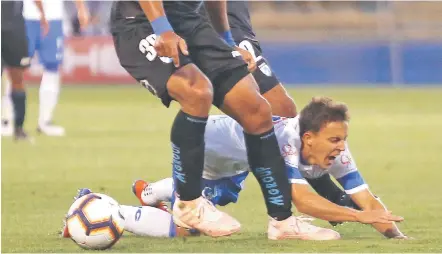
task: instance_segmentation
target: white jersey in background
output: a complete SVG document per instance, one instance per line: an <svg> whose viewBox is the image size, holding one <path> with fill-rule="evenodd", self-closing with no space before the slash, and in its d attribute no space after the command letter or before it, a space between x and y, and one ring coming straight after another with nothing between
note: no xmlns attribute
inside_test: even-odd
<svg viewBox="0 0 442 254"><path fill-rule="evenodd" d="M348 148L338 156L330 167L324 170L317 166L303 165L300 160L301 143L301 139L299 135L299 117L293 118L273 117L275 133L288 170L289 180L292 183L296 183L307 184L306 178L312 179L320 177L328 173L337 179L347 193L352 194L364 189L368 188L358 171L355 163ZM246 148L244 140L243 129L237 122L228 116L220 115L214 115L209 117L205 133L205 168L203 174L204 179L214 180L225 177L230 177L244 172L249 170Z"/></svg>
<svg viewBox="0 0 442 254"><path fill-rule="evenodd" d="M46 17L47 21L54 20L62 20L64 15L64 1L62 0L43 0L42 2ZM40 12L35 3L34 0L23 0L23 15L26 20L40 20Z"/></svg>

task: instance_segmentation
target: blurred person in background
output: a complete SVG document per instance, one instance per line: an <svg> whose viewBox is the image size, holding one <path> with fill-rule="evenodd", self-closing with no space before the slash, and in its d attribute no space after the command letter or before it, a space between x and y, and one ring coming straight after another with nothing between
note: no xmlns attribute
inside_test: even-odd
<svg viewBox="0 0 442 254"><path fill-rule="evenodd" d="M75 10L73 1L66 1L65 4L66 16L66 20L69 25L67 28L69 34L73 36L93 36L110 35L110 28L109 24L110 18L110 12L112 1L93 1L89 0L85 2L89 12L90 18L89 24L86 29L82 29L77 13L72 10Z"/></svg>
<svg viewBox="0 0 442 254"><path fill-rule="evenodd" d="M2 82L5 93L2 103L2 107L10 110L6 115L11 118L2 120L2 135L9 136L14 134L15 140L31 140L23 128L26 110L26 90L23 79L25 69L29 67L30 61L28 54L28 46L26 38L26 32L25 23L22 12L23 10L23 1L1 1L1 31L2 43L1 47L2 71ZM48 31L48 24L41 1L34 0L30 0L32 4L39 16L36 21L44 36ZM8 70L12 85L12 89L6 84L10 82L3 74L4 64ZM12 118L14 118L14 125L12 125Z"/></svg>
<svg viewBox="0 0 442 254"><path fill-rule="evenodd" d="M25 20L28 49L28 55L31 59L37 50L39 59L44 68L39 91L39 113L37 131L48 136L65 136L65 130L63 127L54 125L52 122L53 113L58 102L60 87L60 77L59 68L63 58L63 46L64 42L63 25L63 20L64 12L63 1L50 1L48 0L40 1L44 10L49 27L49 31L43 31L40 24L41 14L33 2L35 0L23 0L23 16ZM82 29L87 27L89 20L89 14L83 0L76 0L77 13Z"/></svg>

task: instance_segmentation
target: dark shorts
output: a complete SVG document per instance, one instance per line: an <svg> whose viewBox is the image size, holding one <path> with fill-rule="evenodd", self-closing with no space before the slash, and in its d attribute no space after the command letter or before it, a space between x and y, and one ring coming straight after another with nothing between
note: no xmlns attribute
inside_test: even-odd
<svg viewBox="0 0 442 254"><path fill-rule="evenodd" d="M272 70L269 64L262 54L262 50L259 43L256 39L252 39L251 36L246 35L241 29L233 28L232 32L234 39L238 46L250 52L254 58L257 64L257 69L252 73L260 89L260 93L264 94L279 84L280 82Z"/></svg>
<svg viewBox="0 0 442 254"><path fill-rule="evenodd" d="M192 20L189 22L181 21L182 24L174 24L173 18L169 18L177 34L184 38L187 43L189 51L189 56L182 55L180 61L181 67L189 63L193 63L207 76L212 83L214 92L213 104L219 108L222 104L225 96L236 84L236 83L249 74L246 64L238 53L224 42L216 33L210 25L202 20ZM124 20L118 20L120 28L114 29L113 34L114 42L117 54L121 64L128 72L131 76L141 83L155 95L161 99L164 105L169 106L172 99L167 92L167 82L176 69L172 63L171 59L157 56L153 47L156 37L148 21L139 21L129 20L126 25Z"/></svg>
<svg viewBox="0 0 442 254"><path fill-rule="evenodd" d="M16 22L13 28L2 29L1 32L2 41L1 46L1 52L2 64L5 64L6 66L18 68L27 68L30 64L30 58L28 55L28 46L24 21L23 19L22 22Z"/></svg>

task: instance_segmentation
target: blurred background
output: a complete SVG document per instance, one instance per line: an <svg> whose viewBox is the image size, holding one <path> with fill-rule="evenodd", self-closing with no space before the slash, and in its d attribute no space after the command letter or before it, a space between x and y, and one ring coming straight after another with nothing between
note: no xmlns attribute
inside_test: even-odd
<svg viewBox="0 0 442 254"><path fill-rule="evenodd" d="M264 51L264 56L268 59L279 78L286 84L295 85L329 84L406 85L421 85L442 84L442 2L359 1L255 1L249 3L251 12L253 25ZM93 22L87 30L80 32L74 2L66 1L65 33L68 37L65 47L65 58L63 67L64 83L71 84L79 83L88 84L133 83L124 70L120 67L114 51L108 25L111 1L87 1ZM41 69L36 58L29 72L27 80L38 81Z"/></svg>

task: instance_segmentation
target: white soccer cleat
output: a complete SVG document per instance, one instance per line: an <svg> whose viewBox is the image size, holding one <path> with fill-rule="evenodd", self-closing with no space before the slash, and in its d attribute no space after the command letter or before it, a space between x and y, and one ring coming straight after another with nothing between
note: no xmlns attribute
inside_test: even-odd
<svg viewBox="0 0 442 254"><path fill-rule="evenodd" d="M308 221L312 220L301 217L292 216L282 221L278 221L272 218L269 218L268 231L268 239L273 240L291 239L310 240L336 240L340 239L340 234L334 230L318 227L311 224Z"/></svg>
<svg viewBox="0 0 442 254"><path fill-rule="evenodd" d="M240 223L235 219L226 213L219 210L208 200L202 197L200 197L192 201L181 201L177 196L173 208L173 218L175 223L179 226L186 228L191 228L196 229L205 234L214 237L227 236L239 231L241 227Z"/></svg>
<svg viewBox="0 0 442 254"><path fill-rule="evenodd" d="M39 127L37 129L38 132L45 135L50 136L65 136L65 130L63 127L55 125L50 124L47 124L43 125L39 125Z"/></svg>

